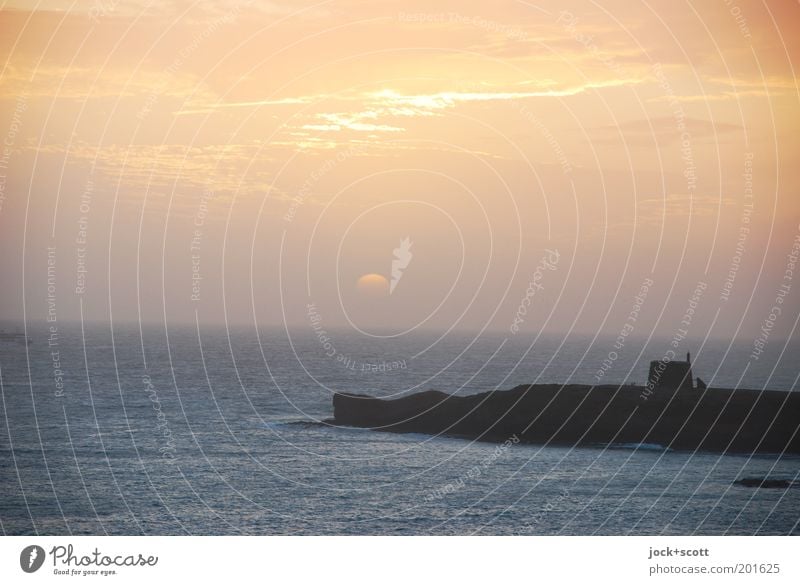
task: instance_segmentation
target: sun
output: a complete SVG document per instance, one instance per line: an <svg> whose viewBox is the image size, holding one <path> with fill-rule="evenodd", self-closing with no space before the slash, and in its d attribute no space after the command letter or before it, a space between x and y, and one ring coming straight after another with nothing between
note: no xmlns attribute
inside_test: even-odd
<svg viewBox="0 0 800 585"><path fill-rule="evenodd" d="M373 298L388 296L389 291L389 283L385 277L379 274L373 273L363 275L359 278L356 284L357 290L363 296Z"/></svg>

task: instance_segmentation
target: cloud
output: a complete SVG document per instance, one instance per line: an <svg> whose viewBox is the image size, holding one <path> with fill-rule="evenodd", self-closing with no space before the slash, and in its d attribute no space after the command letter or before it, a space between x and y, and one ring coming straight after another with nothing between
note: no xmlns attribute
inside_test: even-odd
<svg viewBox="0 0 800 585"><path fill-rule="evenodd" d="M659 221L663 216L676 217L691 217L700 216L705 217L718 215L724 207L735 207L738 203L737 199L720 195L700 194L689 194L671 193L661 197L651 197L637 200L637 219L644 221Z"/></svg>
<svg viewBox="0 0 800 585"><path fill-rule="evenodd" d="M680 140L683 130L679 130L675 118L668 116L628 121L615 125L608 125L592 129L595 140L606 142L621 140L638 144L655 142L660 145L676 142ZM722 134L744 130L740 125L686 117L683 121L685 131L693 138L717 137Z"/></svg>
<svg viewBox="0 0 800 585"><path fill-rule="evenodd" d="M380 102L402 107L410 106L422 110L440 110L454 107L460 104L472 102L508 101L544 97L564 97L577 95L591 90L638 83L638 79L615 79L602 82L589 82L582 85L557 87L532 91L484 91L480 92L468 91L445 91L423 94L404 94L391 90L384 90L371 94L374 98Z"/></svg>
<svg viewBox="0 0 800 585"><path fill-rule="evenodd" d="M97 172L121 181L124 185L151 188L171 188L200 187L220 191L234 192L238 190L263 189L270 187L269 174L265 169L266 164L274 159L260 144L234 144L193 146L181 144L141 145L130 144L125 146L109 145L100 146L81 142L67 144L53 144L33 149L39 152L66 155L71 164L87 164L93 166Z"/></svg>
<svg viewBox="0 0 800 585"><path fill-rule="evenodd" d="M206 103L198 102L188 104L183 108L175 113L175 115L205 114L214 112L219 110L245 108L253 108L269 106L298 105L309 104L324 99L324 96L306 96L285 98L256 100L237 102L226 102Z"/></svg>
<svg viewBox="0 0 800 585"><path fill-rule="evenodd" d="M0 79L0 99L23 94L31 98L40 97L79 100L94 98L119 98L135 96L145 96L155 92L164 97L184 97L194 94L198 99L211 100L214 96L202 82L194 75L178 72L156 71L144 69L134 71L127 69L110 67L100 71L93 67L22 64L17 63L8 65Z"/></svg>
<svg viewBox="0 0 800 585"><path fill-rule="evenodd" d="M703 81L705 92L680 95L670 94L649 98L647 102L670 102L674 101L687 103L696 102L726 101L747 98L757 98L768 99L786 95L796 94L798 90L797 82L794 78L773 77L764 78L733 78L709 77Z"/></svg>

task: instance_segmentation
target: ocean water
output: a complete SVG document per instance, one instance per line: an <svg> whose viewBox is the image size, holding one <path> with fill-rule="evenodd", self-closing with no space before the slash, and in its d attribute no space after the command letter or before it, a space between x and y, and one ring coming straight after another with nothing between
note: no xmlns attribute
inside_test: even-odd
<svg viewBox="0 0 800 585"><path fill-rule="evenodd" d="M6 534L800 534L800 489L749 489L733 485L733 480L754 475L796 479L800 470L800 457L673 452L657 445L567 447L485 443L421 435L383 433L329 426L332 391L353 391L393 397L428 388L463 394L536 382L591 383L613 346L613 339L572 336L511 337L500 335L414 333L397 337L367 337L344 331L329 331L322 341L312 330L88 325L60 323L52 346L45 325L28 325L32 345L0 341L0 523ZM713 386L797 390L799 344L772 340L758 361L748 360L750 345L709 340L684 341L680 351L692 351L695 374ZM649 360L660 358L668 348L667 340L630 340L604 373L604 383L644 382Z"/></svg>

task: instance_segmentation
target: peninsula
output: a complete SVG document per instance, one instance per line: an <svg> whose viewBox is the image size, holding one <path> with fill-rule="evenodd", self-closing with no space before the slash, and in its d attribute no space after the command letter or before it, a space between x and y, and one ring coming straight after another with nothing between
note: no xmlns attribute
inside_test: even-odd
<svg viewBox="0 0 800 585"><path fill-rule="evenodd" d="M558 445L605 445L656 444L664 448L725 453L778 453L800 454L800 393L705 387L701 380L693 384L689 355L685 362L651 362L647 385L566 385L552 384L522 385L509 390L457 396L433 390L421 392L395 399L383 399L361 394L338 393L333 396L334 424L398 433L421 433L496 442L515 436L523 443Z"/></svg>

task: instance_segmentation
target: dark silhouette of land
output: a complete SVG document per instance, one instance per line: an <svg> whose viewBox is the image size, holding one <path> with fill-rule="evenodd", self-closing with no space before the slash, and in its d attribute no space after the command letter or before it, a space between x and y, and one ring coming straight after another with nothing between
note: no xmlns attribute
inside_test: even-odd
<svg viewBox="0 0 800 585"><path fill-rule="evenodd" d="M501 442L514 435L524 443L562 445L656 444L672 449L735 453L781 453L800 454L800 393L738 389L707 388L704 384L694 387L691 382L691 369L688 361L663 367L659 379L654 379L655 361L647 385L603 386L542 384L464 396L455 396L436 391L426 391L391 400L340 392L333 396L334 424L403 433L411 432ZM677 370L686 376L674 376Z"/></svg>
<svg viewBox="0 0 800 585"><path fill-rule="evenodd" d="M781 479L755 478L744 478L734 482L735 485L739 485L745 487L759 488L776 489L786 489L797 486L796 482L791 480Z"/></svg>

